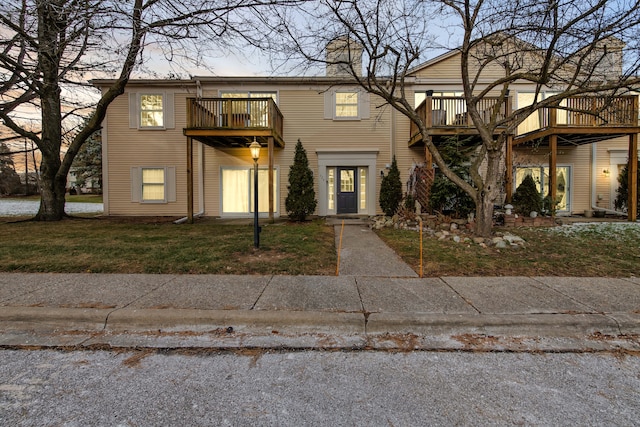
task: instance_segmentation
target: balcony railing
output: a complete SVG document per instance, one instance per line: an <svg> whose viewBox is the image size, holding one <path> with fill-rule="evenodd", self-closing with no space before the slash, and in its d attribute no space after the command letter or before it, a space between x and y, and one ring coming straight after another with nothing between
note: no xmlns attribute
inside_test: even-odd
<svg viewBox="0 0 640 427"><path fill-rule="evenodd" d="M203 130L209 129L216 130L228 129L239 130L264 130L269 129L281 138L283 131L283 115L272 98L189 98L187 104L187 128Z"/></svg>
<svg viewBox="0 0 640 427"><path fill-rule="evenodd" d="M558 108L543 108L539 110L540 128L554 127L558 126L577 127L628 126L638 126L638 96L629 95L610 98L592 96L567 98L561 102Z"/></svg>
<svg viewBox="0 0 640 427"><path fill-rule="evenodd" d="M427 97L416 109L416 113L424 119L427 128L447 130L449 128L474 128L473 121L468 113L465 99L461 97L444 96L432 97ZM478 110L487 124L491 119L494 108L500 101L500 97L485 97L478 102L477 106ZM496 118L497 121L504 119L508 106L509 99L505 99L500 107L499 111ZM411 138L419 133L418 127L411 121Z"/></svg>

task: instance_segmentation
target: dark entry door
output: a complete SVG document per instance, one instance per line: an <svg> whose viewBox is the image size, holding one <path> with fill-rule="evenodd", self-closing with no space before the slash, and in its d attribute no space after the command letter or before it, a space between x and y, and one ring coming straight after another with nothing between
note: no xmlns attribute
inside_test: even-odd
<svg viewBox="0 0 640 427"><path fill-rule="evenodd" d="M338 167L337 169L339 181L338 180L337 197L337 214L358 213L357 196L357 168L353 167Z"/></svg>

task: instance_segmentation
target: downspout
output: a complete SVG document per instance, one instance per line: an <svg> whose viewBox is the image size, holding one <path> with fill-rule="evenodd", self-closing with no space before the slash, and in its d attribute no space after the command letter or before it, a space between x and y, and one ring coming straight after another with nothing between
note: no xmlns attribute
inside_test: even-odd
<svg viewBox="0 0 640 427"><path fill-rule="evenodd" d="M205 210L204 205L204 170L203 172L204 165L203 144L199 142L198 145L198 184L199 190L198 199L200 208L199 212L194 214L194 218L201 217L204 213ZM174 224L181 224L185 223L188 219L188 217L184 217L174 221Z"/></svg>
<svg viewBox="0 0 640 427"><path fill-rule="evenodd" d="M591 143L591 179L590 204L591 210L598 211L603 211L606 213L617 215L624 215L624 213L615 210L598 207L596 202L597 184L596 180L597 176L597 142Z"/></svg>

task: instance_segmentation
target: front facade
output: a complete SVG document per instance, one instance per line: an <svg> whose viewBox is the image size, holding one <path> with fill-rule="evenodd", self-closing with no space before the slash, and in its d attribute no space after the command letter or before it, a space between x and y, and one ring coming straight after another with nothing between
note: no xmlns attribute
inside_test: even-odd
<svg viewBox="0 0 640 427"><path fill-rule="evenodd" d="M327 76L314 78L203 77L186 80L135 80L127 85L126 92L111 104L103 126L103 191L105 215L249 217L253 216L253 161L247 147L255 138L263 147L259 162L259 215L276 217L286 215L284 204L296 140L301 140L313 171L318 215L371 215L382 213L378 203L380 184L395 155L403 182L407 182L412 166L430 162L408 119L376 97L365 92L338 71L328 72ZM510 141L507 156L507 192L512 192L528 173L535 178L544 196L554 188L558 214L582 213L595 208L612 209L619 171L627 161L631 139L638 137L638 102L635 96L622 99L627 110L623 121L609 125L581 123L572 115L554 113L555 136L549 136L549 125L541 112L524 122ZM474 134L461 94L459 55L451 53L428 62L414 70L407 86L407 96L428 119L435 137ZM525 83L512 85L509 99L501 109L518 108L531 102L534 87ZM487 78L502 71L486 67ZM97 87L106 87L110 81L94 81ZM597 134L585 131L596 127L600 128Z"/></svg>

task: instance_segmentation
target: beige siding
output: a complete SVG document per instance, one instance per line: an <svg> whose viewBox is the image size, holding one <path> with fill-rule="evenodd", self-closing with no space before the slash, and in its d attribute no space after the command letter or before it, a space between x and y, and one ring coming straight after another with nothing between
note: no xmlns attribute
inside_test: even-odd
<svg viewBox="0 0 640 427"><path fill-rule="evenodd" d="M605 209L613 209L616 195L616 191L619 185L618 180L618 165L626 163L628 157L629 137L621 137L597 143L595 175L596 177L596 206Z"/></svg>
<svg viewBox="0 0 640 427"><path fill-rule="evenodd" d="M110 215L165 215L169 216L186 214L186 140L182 134L185 121L185 94L175 94L175 128L164 130L142 130L129 128L129 106L128 92L115 100L110 107L107 119L108 135L107 147L109 184L107 195ZM176 167L177 201L170 203L143 203L131 201L131 167Z"/></svg>
<svg viewBox="0 0 640 427"><path fill-rule="evenodd" d="M310 167L314 174L316 195L319 196L318 179L318 149L329 150L361 150L365 149L378 151L376 170L368 172L377 177L386 164L391 162L391 151L390 107L377 108L383 104L380 100L372 97L369 104L370 119L338 121L324 118L325 100L323 88L301 88L293 87L279 89L279 106L284 118L284 135L285 145L283 149L276 148L274 154L274 166L279 172L279 193L278 210L281 215L285 215L285 200L287 193L289 166L293 163L296 141L300 139L306 151ZM220 169L225 166L253 165L247 149L214 149L207 146L205 160L206 167L205 190L205 203L207 215L220 215ZM406 142L408 133L408 127L395 133L403 137L397 141L404 149L398 160L404 162L403 168L407 170ZM260 165L267 165L266 150L259 161ZM219 88L209 87L204 93L216 94ZM375 203L377 207L377 197L380 181L379 177L376 181ZM259 90L274 90L275 88L264 87ZM403 126L407 126L406 121L399 120ZM370 199L375 196L369 191Z"/></svg>

